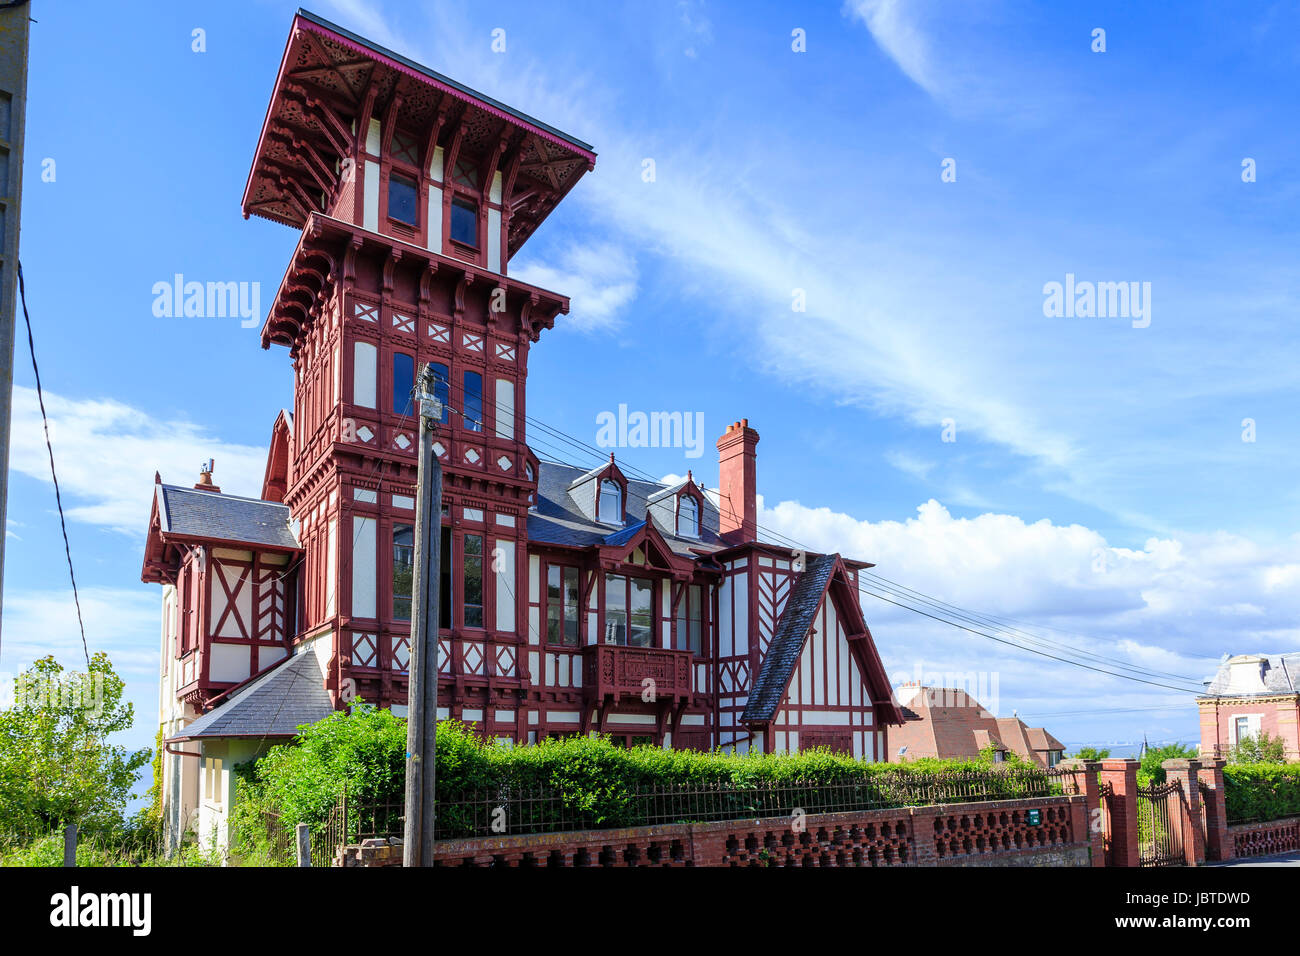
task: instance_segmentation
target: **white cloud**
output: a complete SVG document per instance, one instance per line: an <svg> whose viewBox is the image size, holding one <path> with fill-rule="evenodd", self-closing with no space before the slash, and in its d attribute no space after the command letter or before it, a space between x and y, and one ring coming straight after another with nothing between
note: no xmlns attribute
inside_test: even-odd
<svg viewBox="0 0 1300 956"><path fill-rule="evenodd" d="M159 419L129 405L110 399L71 399L46 391L45 402L65 511L70 520L102 525L133 535L145 532L156 469L171 483L192 484L197 478L200 461L216 459L216 481L226 493L256 496L260 493L266 458L265 449L225 442L190 421ZM51 483L49 460L35 389L14 386L10 469L43 482Z"/></svg>
<svg viewBox="0 0 1300 956"><path fill-rule="evenodd" d="M885 459L892 467L921 481L927 480L930 473L935 467L934 462L921 459L904 451L890 450L885 453Z"/></svg>
<svg viewBox="0 0 1300 956"><path fill-rule="evenodd" d="M583 244L571 242L561 248L554 260L546 262L531 258L512 268L512 279L570 296L570 313L562 322L564 326L588 331L617 325L621 311L635 298L638 275L635 261L625 249L612 243Z"/></svg>
<svg viewBox="0 0 1300 956"><path fill-rule="evenodd" d="M935 71L929 41L916 19L918 7L914 0L850 0L844 5L847 11L863 22L882 51L886 53L910 79L932 96L938 96L942 92L939 78Z"/></svg>

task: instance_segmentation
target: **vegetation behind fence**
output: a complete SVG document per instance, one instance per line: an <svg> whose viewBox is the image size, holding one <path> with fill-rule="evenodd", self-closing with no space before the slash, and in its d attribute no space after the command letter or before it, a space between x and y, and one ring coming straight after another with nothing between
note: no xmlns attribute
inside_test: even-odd
<svg viewBox="0 0 1300 956"><path fill-rule="evenodd" d="M451 721L439 723L436 774L438 838L623 827L787 815L799 810L816 813L1047 796L1078 790L1073 773L1016 762L994 766L990 759L959 761L921 760L905 764L874 764L821 750L785 755L705 753L645 747L625 749L599 738L570 737L511 747L484 740L472 727ZM293 825L305 821L313 831L313 858L320 847L372 837L401 835L406 734L405 721L386 711L360 706L303 729L295 745L278 747L255 764L242 767L235 831L248 831L278 859L280 834L292 846ZM275 815L275 839L266 839L268 813Z"/></svg>

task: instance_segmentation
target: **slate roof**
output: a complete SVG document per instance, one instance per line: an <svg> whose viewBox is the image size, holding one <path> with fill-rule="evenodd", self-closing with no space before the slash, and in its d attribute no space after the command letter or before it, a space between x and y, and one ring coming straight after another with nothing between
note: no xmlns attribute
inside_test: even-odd
<svg viewBox="0 0 1300 956"><path fill-rule="evenodd" d="M290 514L287 506L281 503L163 484L159 484L157 490L161 530L164 534L226 540L252 545L258 545L295 550L299 544L290 526Z"/></svg>
<svg viewBox="0 0 1300 956"><path fill-rule="evenodd" d="M325 673L315 652L308 650L289 658L272 670L255 679L229 699L185 727L172 740L233 737L292 737L300 725L320 720L334 711L328 692L324 688Z"/></svg>
<svg viewBox="0 0 1300 956"><path fill-rule="evenodd" d="M656 482L628 480L626 500L627 523L622 527L596 521L584 514L569 492L572 484L594 474L571 466L543 460L539 462L537 502L535 508L529 512L527 528L530 541L578 547L618 543L609 539L630 531L646 519L647 499L673 487ZM655 526L675 554L690 556L692 550L719 550L724 546L717 535L719 524L719 512L706 495L701 517L701 536L697 538L676 537L670 511L663 509L654 514Z"/></svg>
<svg viewBox="0 0 1300 956"><path fill-rule="evenodd" d="M1300 692L1300 652L1270 655L1256 655L1264 660L1262 679L1263 690L1250 691L1231 691L1232 664L1242 662L1242 657L1231 658L1220 665L1206 690L1206 696L1245 697L1263 694L1292 694Z"/></svg>
<svg viewBox="0 0 1300 956"><path fill-rule="evenodd" d="M805 637L812 623L835 564L836 554L813 557L794 586L768 648L760 671L741 718L742 722L770 720L774 716L801 653Z"/></svg>

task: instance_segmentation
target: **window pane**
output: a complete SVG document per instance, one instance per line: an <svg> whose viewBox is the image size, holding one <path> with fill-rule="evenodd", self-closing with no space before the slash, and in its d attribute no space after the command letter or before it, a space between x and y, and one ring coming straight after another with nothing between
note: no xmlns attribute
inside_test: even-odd
<svg viewBox="0 0 1300 956"><path fill-rule="evenodd" d="M562 621L564 609L562 601L561 584L561 577L562 569L557 566L549 566L547 573L547 642L554 644L562 643Z"/></svg>
<svg viewBox="0 0 1300 956"><path fill-rule="evenodd" d="M631 584L630 630L628 644L635 646L652 646L653 619L652 606L653 582L647 579L633 578Z"/></svg>
<svg viewBox="0 0 1300 956"><path fill-rule="evenodd" d="M467 430L482 431L482 376L475 372L465 372L463 377L464 393L463 424Z"/></svg>
<svg viewBox="0 0 1300 956"><path fill-rule="evenodd" d="M679 500L679 509L677 525L677 536L698 536L697 503L693 497L683 495Z"/></svg>
<svg viewBox="0 0 1300 956"><path fill-rule="evenodd" d="M393 354L393 397L392 410L396 413L402 415L409 415L413 413L412 393L414 386L414 357L399 352Z"/></svg>
<svg viewBox="0 0 1300 956"><path fill-rule="evenodd" d="M605 582L606 619L605 628L605 643L623 645L627 643L627 579L618 575L607 575Z"/></svg>
<svg viewBox="0 0 1300 956"><path fill-rule="evenodd" d="M388 217L413 226L417 224L416 212L418 191L416 183L408 178L390 174L388 193Z"/></svg>
<svg viewBox="0 0 1300 956"><path fill-rule="evenodd" d="M434 378L434 393L442 405L442 414L440 422L444 424L449 422L450 387L449 370L446 365L439 363L431 363L430 368Z"/></svg>
<svg viewBox="0 0 1300 956"><path fill-rule="evenodd" d="M579 579L578 570L574 568L564 568L564 629L565 643L576 646L579 642Z"/></svg>
<svg viewBox="0 0 1300 956"><path fill-rule="evenodd" d="M413 527L409 525L395 525L393 532L392 607L392 616L394 620L411 620L413 577Z"/></svg>
<svg viewBox="0 0 1300 956"><path fill-rule="evenodd" d="M466 627L483 627L483 600L482 577L483 564L482 549L482 536L466 534L464 538L464 573L463 577L464 587L463 593L464 623Z"/></svg>
<svg viewBox="0 0 1300 956"><path fill-rule="evenodd" d="M452 202L450 213L450 235L453 240L472 247L477 248L478 211L476 203L462 199L457 199Z"/></svg>

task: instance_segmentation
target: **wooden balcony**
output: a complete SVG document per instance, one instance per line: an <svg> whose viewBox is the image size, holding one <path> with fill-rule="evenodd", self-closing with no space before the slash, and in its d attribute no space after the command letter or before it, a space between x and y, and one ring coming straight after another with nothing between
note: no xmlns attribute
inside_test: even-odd
<svg viewBox="0 0 1300 956"><path fill-rule="evenodd" d="M647 687L646 679L653 681L654 702L685 702L692 695L692 651L602 644L587 646L583 651L583 692L588 699L604 700L608 698L615 702L622 696L642 697Z"/></svg>

